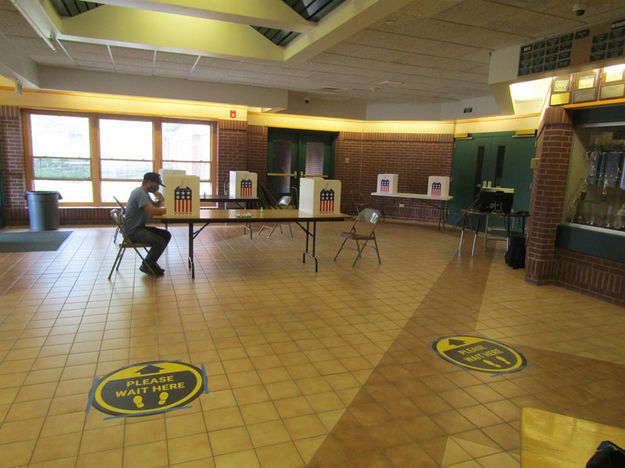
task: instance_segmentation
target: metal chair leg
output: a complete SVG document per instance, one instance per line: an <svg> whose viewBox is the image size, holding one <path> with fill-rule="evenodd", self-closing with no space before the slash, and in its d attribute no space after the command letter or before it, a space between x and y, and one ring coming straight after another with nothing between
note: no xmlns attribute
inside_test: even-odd
<svg viewBox="0 0 625 468"><path fill-rule="evenodd" d="M123 249L119 249L111 269L109 274L108 279L110 280L113 273L116 269L117 266L118 268L118 262L121 262L121 255L123 251Z"/></svg>
<svg viewBox="0 0 625 468"><path fill-rule="evenodd" d="M346 237L343 242L337 252L333 260L336 261L336 260L338 256L342 250L345 244L348 239Z"/></svg>
<svg viewBox="0 0 625 468"><path fill-rule="evenodd" d="M375 246L375 248L378 259L379 264L381 264L381 261L379 252L377 242L375 235L374 234L373 239Z"/></svg>
<svg viewBox="0 0 625 468"><path fill-rule="evenodd" d="M362 249L357 239L356 241L358 252L357 256L352 265L352 267L354 267L356 263L361 256L367 244L368 240L367 238L364 243L362 247Z"/></svg>

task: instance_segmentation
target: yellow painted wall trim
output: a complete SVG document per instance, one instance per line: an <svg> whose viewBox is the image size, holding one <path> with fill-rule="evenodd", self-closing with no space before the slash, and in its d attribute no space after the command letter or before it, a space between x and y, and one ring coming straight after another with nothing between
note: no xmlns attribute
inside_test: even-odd
<svg viewBox="0 0 625 468"><path fill-rule="evenodd" d="M24 89L22 95L17 95L13 86L5 86L12 82L2 81L0 85L0 104L16 106L24 108L84 112L119 113L142 116L158 116L174 118L190 118L210 120L227 120L246 121L251 125L271 127L331 131L380 133L415 133L438 134L473 133L483 132L521 130L538 126L541 114L476 118L463 120L431 121L374 121L258 112L255 108L238 105L140 97L61 91ZM231 117L231 110L236 111L236 117Z"/></svg>
<svg viewBox="0 0 625 468"><path fill-rule="evenodd" d="M570 104L562 106L566 109L578 108L591 107L599 107L605 105L616 104L620 104L625 103L625 98L618 98L614 99L598 101L593 101L581 103Z"/></svg>
<svg viewBox="0 0 625 468"><path fill-rule="evenodd" d="M60 91L34 90L24 90L22 95L17 95L13 88L0 86L0 105L9 105L33 109L58 110L82 112L120 113L132 115L141 115L212 120L228 120L247 121L247 106L230 105L174 100L83 93ZM230 110L236 110L236 118L230 118Z"/></svg>

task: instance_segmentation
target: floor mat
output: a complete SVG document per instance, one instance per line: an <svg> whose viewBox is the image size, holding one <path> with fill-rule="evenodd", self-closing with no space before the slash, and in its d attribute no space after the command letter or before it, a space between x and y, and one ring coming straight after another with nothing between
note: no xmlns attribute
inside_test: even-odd
<svg viewBox="0 0 625 468"><path fill-rule="evenodd" d="M0 252L23 252L46 251L56 251L73 231L42 231L40 232L10 232L0 233Z"/></svg>

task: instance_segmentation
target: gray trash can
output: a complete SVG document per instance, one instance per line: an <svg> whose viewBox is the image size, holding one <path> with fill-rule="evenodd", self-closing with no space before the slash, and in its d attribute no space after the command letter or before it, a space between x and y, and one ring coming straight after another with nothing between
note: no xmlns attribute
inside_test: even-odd
<svg viewBox="0 0 625 468"><path fill-rule="evenodd" d="M30 191L26 192L25 199L27 200L29 213L30 229L34 231L55 230L59 228L59 221L58 200L63 198L58 191Z"/></svg>

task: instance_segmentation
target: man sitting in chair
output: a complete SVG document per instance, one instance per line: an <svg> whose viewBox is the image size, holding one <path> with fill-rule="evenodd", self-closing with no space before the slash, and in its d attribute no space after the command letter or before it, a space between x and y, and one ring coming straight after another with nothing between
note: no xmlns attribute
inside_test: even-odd
<svg viewBox="0 0 625 468"><path fill-rule="evenodd" d="M143 263L140 267L141 272L150 275L162 276L165 270L160 267L157 262L170 241L171 233L166 230L153 227L146 227L146 223L150 216L165 214L164 197L158 190L163 185L159 174L152 172L148 172L144 176L141 186L132 191L128 200L123 228L125 232L133 242L149 244L151 247ZM154 201L150 198L149 193L153 194L158 199Z"/></svg>

